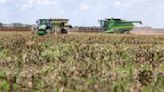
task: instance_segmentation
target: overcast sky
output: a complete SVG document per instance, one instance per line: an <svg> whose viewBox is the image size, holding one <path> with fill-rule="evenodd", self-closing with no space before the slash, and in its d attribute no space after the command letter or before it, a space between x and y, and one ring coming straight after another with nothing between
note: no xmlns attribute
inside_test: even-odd
<svg viewBox="0 0 164 92"><path fill-rule="evenodd" d="M66 18L70 19L70 24L74 25L75 26L97 26L98 24L98 20L110 17L126 19L127 20L140 20L143 22L144 26L150 26L158 28L164 27L164 0L0 0L0 22L7 23L17 22L24 23L35 23L35 20L41 18Z"/></svg>

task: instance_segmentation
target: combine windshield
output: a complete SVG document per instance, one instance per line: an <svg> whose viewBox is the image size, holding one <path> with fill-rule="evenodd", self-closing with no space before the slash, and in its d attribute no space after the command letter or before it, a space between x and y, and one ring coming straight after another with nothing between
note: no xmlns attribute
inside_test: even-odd
<svg viewBox="0 0 164 92"><path fill-rule="evenodd" d="M50 25L50 21L48 20L39 20L38 23L40 25Z"/></svg>

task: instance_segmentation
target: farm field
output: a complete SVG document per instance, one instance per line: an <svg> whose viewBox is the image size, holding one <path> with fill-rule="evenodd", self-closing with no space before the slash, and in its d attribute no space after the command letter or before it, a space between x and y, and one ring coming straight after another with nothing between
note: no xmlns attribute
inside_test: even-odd
<svg viewBox="0 0 164 92"><path fill-rule="evenodd" d="M164 92L164 86L163 88L164 80L164 36L146 35L115 34L109 34L97 33L90 34L85 33L77 34L59 35L51 34L43 36L37 36L32 34L28 32L0 32L0 92Z"/></svg>

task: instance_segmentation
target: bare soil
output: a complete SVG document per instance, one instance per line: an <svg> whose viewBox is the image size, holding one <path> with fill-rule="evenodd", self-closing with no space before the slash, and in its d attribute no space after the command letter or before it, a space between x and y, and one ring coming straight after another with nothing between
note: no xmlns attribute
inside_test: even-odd
<svg viewBox="0 0 164 92"><path fill-rule="evenodd" d="M154 29L150 27L136 27L138 28L134 28L131 32L130 30L130 34L143 35L164 35L164 29ZM68 30L69 33L100 33L104 32L103 29L94 27L85 27L81 28L73 28ZM11 27L0 27L0 31L5 32L14 32L12 31L19 32L29 32L32 30L30 28L20 27L15 27L17 28Z"/></svg>
<svg viewBox="0 0 164 92"><path fill-rule="evenodd" d="M144 35L164 35L164 29L154 29L150 27L138 27L140 28L135 28L130 32L131 34Z"/></svg>
<svg viewBox="0 0 164 92"><path fill-rule="evenodd" d="M30 28L22 27L0 27L0 31L5 31L3 32L8 31L30 31Z"/></svg>

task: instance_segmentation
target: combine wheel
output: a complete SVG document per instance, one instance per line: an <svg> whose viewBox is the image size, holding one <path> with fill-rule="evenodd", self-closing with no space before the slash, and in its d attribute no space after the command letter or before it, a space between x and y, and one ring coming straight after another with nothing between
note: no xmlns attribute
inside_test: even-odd
<svg viewBox="0 0 164 92"><path fill-rule="evenodd" d="M67 29L61 29L61 34L68 34L68 33Z"/></svg>

